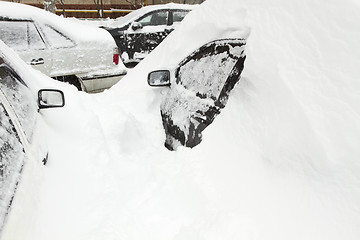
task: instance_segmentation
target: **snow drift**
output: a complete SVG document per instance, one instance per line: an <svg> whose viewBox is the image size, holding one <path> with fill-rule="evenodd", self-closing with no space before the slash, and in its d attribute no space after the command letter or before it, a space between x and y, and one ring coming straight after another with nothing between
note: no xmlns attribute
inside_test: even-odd
<svg viewBox="0 0 360 240"><path fill-rule="evenodd" d="M98 95L87 95L73 91L66 91L67 107L61 110L43 113L52 131L48 133L51 140L49 144L52 157L45 174L35 222L26 217L27 209L22 207L25 198L15 198L12 213L3 235L3 239L169 239L177 240L228 239L337 239L357 240L360 236L360 150L358 146L360 141L360 60L359 5L352 1L340 1L230 0L208 0L185 17L180 27L120 82L110 90ZM147 87L146 76L149 71L167 68L175 68L177 63L202 44L217 38L249 33L249 27L252 31L247 41L245 69L224 110L204 132L202 143L193 149L180 148L175 152L167 151L163 146L165 135L161 123L159 108L163 90ZM21 191L32 191L28 188Z"/></svg>

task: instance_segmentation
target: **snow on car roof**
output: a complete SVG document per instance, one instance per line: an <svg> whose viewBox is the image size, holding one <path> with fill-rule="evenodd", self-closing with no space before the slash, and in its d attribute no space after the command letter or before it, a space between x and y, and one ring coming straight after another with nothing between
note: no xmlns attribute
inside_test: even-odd
<svg viewBox="0 0 360 240"><path fill-rule="evenodd" d="M0 17L14 19L29 20L31 19L41 24L46 24L51 26L63 33L74 40L77 41L85 42L93 40L104 42L113 42L111 35L102 29L97 28L93 26L90 26L80 22L75 22L69 19L64 18L51 13L39 8L23 4L18 3L6 2L0 1Z"/></svg>

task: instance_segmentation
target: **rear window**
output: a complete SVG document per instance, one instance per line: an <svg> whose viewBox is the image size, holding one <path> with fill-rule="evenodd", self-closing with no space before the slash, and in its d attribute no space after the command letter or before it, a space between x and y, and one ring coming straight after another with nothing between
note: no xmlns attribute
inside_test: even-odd
<svg viewBox="0 0 360 240"><path fill-rule="evenodd" d="M48 25L41 25L41 29L45 36L47 43L53 48L69 48L75 46L75 43L69 38L55 29Z"/></svg>

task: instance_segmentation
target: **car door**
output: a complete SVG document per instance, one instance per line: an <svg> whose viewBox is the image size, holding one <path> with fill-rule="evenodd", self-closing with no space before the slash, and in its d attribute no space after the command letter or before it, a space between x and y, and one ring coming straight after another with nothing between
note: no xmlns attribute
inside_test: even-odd
<svg viewBox="0 0 360 240"><path fill-rule="evenodd" d="M244 67L245 55L244 50L245 44L245 40L239 39L224 39L210 42L194 52L179 64L175 72L175 81L171 82L170 88L161 105L161 113L166 136L165 146L172 151L179 146L193 147L199 144L202 139L202 131L213 122L215 118L225 106L231 91L239 80L242 71Z"/></svg>
<svg viewBox="0 0 360 240"><path fill-rule="evenodd" d="M45 41L49 47L51 51L52 57L52 65L49 76L53 77L69 75L72 75L83 71L85 66L83 62L86 62L86 56L90 53L82 52L75 47L77 43L62 33L58 30L48 24L38 23L39 28Z"/></svg>
<svg viewBox="0 0 360 240"><path fill-rule="evenodd" d="M142 59L157 46L158 46L165 37L171 32L171 28L169 25L169 10L165 9L153 11L144 15L131 24L128 29L125 38L128 44L127 48L127 52L129 56L129 59Z"/></svg>
<svg viewBox="0 0 360 240"><path fill-rule="evenodd" d="M0 230L3 225L16 190L17 185L20 179L20 175L24 164L29 157L28 143L31 142L34 128L37 118L37 106L25 84L21 80L0 58Z"/></svg>
<svg viewBox="0 0 360 240"><path fill-rule="evenodd" d="M47 75L49 75L51 71L52 67L52 58L51 51L46 45L41 35L33 21L29 20L25 20L3 19L0 18L0 38L5 44L14 49L25 62L30 65L34 68L42 72Z"/></svg>

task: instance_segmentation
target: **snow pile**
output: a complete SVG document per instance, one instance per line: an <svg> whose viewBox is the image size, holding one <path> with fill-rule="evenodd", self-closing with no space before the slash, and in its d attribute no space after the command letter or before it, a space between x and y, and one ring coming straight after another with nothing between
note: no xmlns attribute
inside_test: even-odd
<svg viewBox="0 0 360 240"><path fill-rule="evenodd" d="M63 110L42 112L51 130L49 146L52 157L47 167L35 221L29 221L26 209L21 207L27 198L15 198L13 210L3 235L3 239L170 239L174 240L251 239L337 239L357 240L360 236L360 148L360 81L360 59L359 6L353 1L324 0L320 1L252 0L208 0L187 16L177 30L111 90L97 95L87 95L73 91L66 91L67 105ZM181 148L172 153L163 147L165 136L160 117L160 102L165 89L148 87L146 81L147 72L164 68L172 69L191 52L205 43L218 38L242 36L249 33L248 25L251 29L246 48L247 59L240 83L236 87L223 111L203 133L203 142L193 149Z"/></svg>

